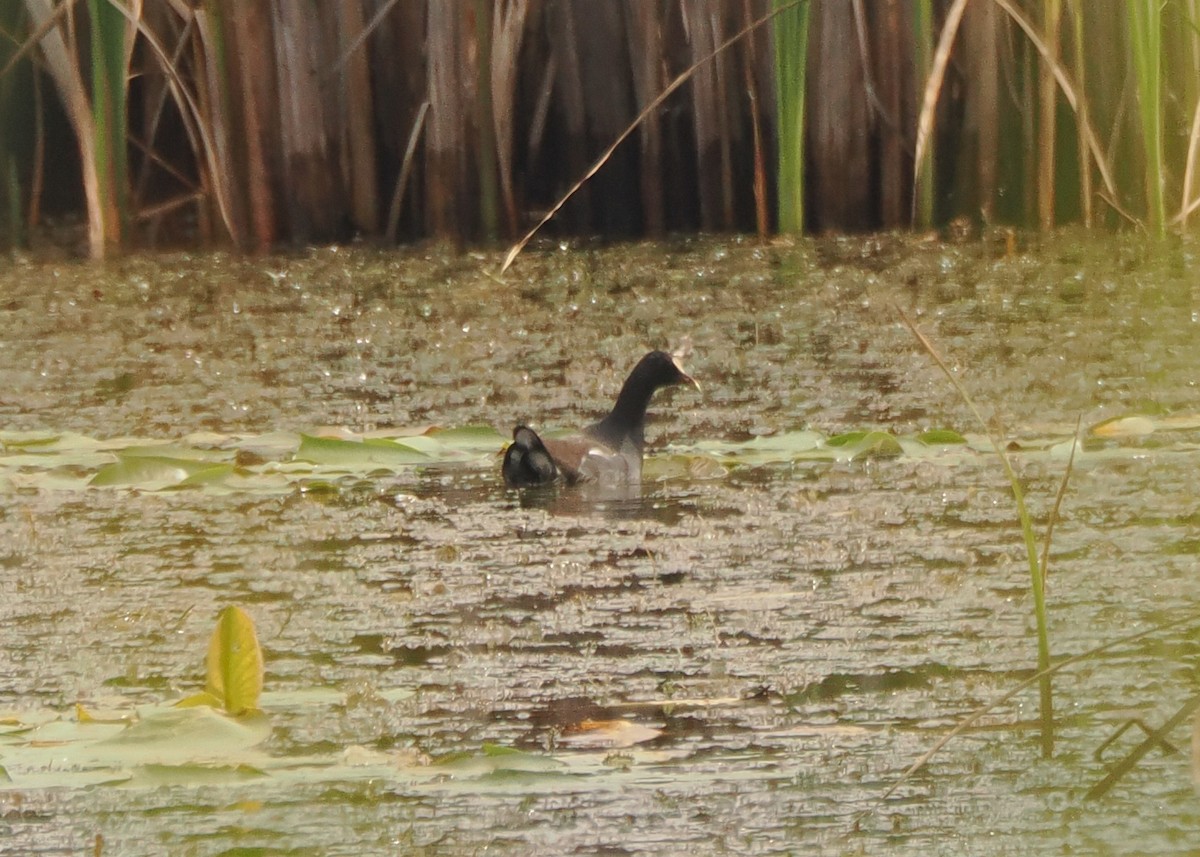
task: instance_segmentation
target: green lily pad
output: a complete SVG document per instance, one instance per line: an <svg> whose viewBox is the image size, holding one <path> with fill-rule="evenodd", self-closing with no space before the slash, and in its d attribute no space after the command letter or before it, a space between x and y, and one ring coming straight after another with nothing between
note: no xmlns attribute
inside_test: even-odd
<svg viewBox="0 0 1200 857"><path fill-rule="evenodd" d="M56 445L62 436L61 433L41 431L23 432L0 431L0 447L5 448L35 449L39 447L46 447Z"/></svg>
<svg viewBox="0 0 1200 857"><path fill-rule="evenodd" d="M435 761L434 765L446 769L451 769L461 774L479 775L506 772L544 773L559 770L563 764L551 757L527 752L494 744L484 743L480 753L455 753L449 754Z"/></svg>
<svg viewBox="0 0 1200 857"><path fill-rule="evenodd" d="M384 439L371 439L356 441L316 437L302 434L300 447L295 454L295 459L321 465L344 467L359 470L366 468L401 468L430 462L430 455L428 443L431 439L425 438L423 443L418 444L416 438L407 438L405 443ZM424 451L417 446L426 446Z"/></svg>
<svg viewBox="0 0 1200 857"><path fill-rule="evenodd" d="M923 432L916 437L920 442L930 446L939 445L958 445L967 443L966 438L961 434L952 430L944 429L936 429Z"/></svg>
<svg viewBox="0 0 1200 857"><path fill-rule="evenodd" d="M116 734L71 754L81 764L130 766L152 764L179 765L204 760L230 759L266 740L271 732L269 719L259 711L235 717L205 706L158 710Z"/></svg>
<svg viewBox="0 0 1200 857"><path fill-rule="evenodd" d="M466 426L432 430L427 434L445 448L475 453L496 453L509 439L502 435L489 425L470 425ZM412 438L405 438L406 443Z"/></svg>
<svg viewBox="0 0 1200 857"><path fill-rule="evenodd" d="M839 451L838 460L854 460L877 457L895 457L901 455L903 450L898 440L889 433L880 431L870 431L868 432L856 432L832 438L827 442L829 446Z"/></svg>
<svg viewBox="0 0 1200 857"><path fill-rule="evenodd" d="M107 487L118 486L139 487L152 490L181 485L190 477L213 467L211 462L191 459L146 455L140 450L131 455L126 455L124 451L118 453L118 461L101 467L88 484L94 487Z"/></svg>

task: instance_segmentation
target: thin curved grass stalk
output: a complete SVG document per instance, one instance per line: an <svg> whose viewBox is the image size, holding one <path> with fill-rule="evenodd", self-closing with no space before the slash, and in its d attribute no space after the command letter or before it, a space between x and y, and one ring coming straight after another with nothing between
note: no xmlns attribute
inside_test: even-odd
<svg viewBox="0 0 1200 857"><path fill-rule="evenodd" d="M1079 439L1082 415L1078 415L1072 439L1072 444L1067 463L1047 524L1047 528L1041 558L1042 579L1043 591L1049 572L1049 557L1055 525L1060 518L1060 510L1073 469L1073 464L1076 452L1079 446Z"/></svg>
<svg viewBox="0 0 1200 857"><path fill-rule="evenodd" d="M41 221L41 203L45 180L45 158L46 146L45 107L41 79L41 75L32 75L35 125L34 134L33 160L31 171L31 183L26 223L28 231L32 232Z"/></svg>
<svg viewBox="0 0 1200 857"><path fill-rule="evenodd" d="M1092 128L1086 111L1079 110L1082 99L1061 64L1054 60L1044 41L1033 26L1009 0L991 0L1009 16L1022 30L1038 52L1049 64L1060 89L1072 110L1076 114L1079 133L1084 137L1108 196L1104 198L1121 214L1120 208L1114 204L1119 198L1115 182L1109 168L1107 158Z"/></svg>
<svg viewBox="0 0 1200 857"><path fill-rule="evenodd" d="M218 212L229 237L236 242L239 236L231 211L224 186L220 179L221 175L213 133L204 121L204 117L195 98L187 88L178 70L171 64L169 55L155 34L141 20L134 18L128 10L118 3L114 3L114 8L118 9L137 30L160 63L169 87L179 106L179 112L185 131L198 161L204 164L210 178L207 183L212 189Z"/></svg>
<svg viewBox="0 0 1200 857"><path fill-rule="evenodd" d="M134 203L143 198L153 165L163 166L164 160L153 155L155 143L167 100L168 90L160 87L155 93L153 98L147 97L143 107L145 114L150 119L146 125L146 137L144 141L133 140L134 145L142 147L146 156L143 160L141 169L133 186ZM175 52L171 58L172 66L180 63L191 38L194 25L194 17L186 14L182 30L177 38ZM176 170L173 174L177 179L181 176Z"/></svg>
<svg viewBox="0 0 1200 857"><path fill-rule="evenodd" d="M395 244L397 236L404 192L408 183L417 146L423 130L427 113L430 107L430 103L427 99L420 106L411 132L393 194L390 207L385 236L388 243Z"/></svg>
<svg viewBox="0 0 1200 857"><path fill-rule="evenodd" d="M141 140L131 134L129 138L130 144L142 154L146 163L146 169L153 165L169 175L182 186L202 195L193 179ZM138 219L144 219L139 208Z"/></svg>
<svg viewBox="0 0 1200 857"><path fill-rule="evenodd" d="M207 196L203 191L191 191L164 201L139 209L135 218L140 222L150 221L156 218L164 216L172 212L187 206L202 203Z"/></svg>
<svg viewBox="0 0 1200 857"><path fill-rule="evenodd" d="M906 782L926 765L945 746L988 713L1011 700L1031 687L1042 682L1063 670L1117 647L1122 646L1151 635L1198 620L1200 616L1192 612L1184 617L1115 639L1084 652L1067 658L1038 672L999 697L972 711L907 768L893 784L875 800L879 804L891 796ZM856 827L871 810L864 810L854 816L851 827Z"/></svg>
<svg viewBox="0 0 1200 857"><path fill-rule="evenodd" d="M400 0L388 0L348 45L343 52L327 71L322 74L319 79L323 84L339 74L351 55L363 45L372 32L377 29L387 15L397 4Z"/></svg>
<svg viewBox="0 0 1200 857"><path fill-rule="evenodd" d="M753 186L757 233L760 240L765 240L769 232L769 222L765 157L758 92L758 85L754 71L757 64L754 42L750 40L742 62L743 82L751 113L752 142L753 146ZM746 21L753 20L749 0L743 0L743 16Z"/></svg>
<svg viewBox="0 0 1200 857"><path fill-rule="evenodd" d="M0 241L7 240L2 246L20 246L24 241L23 232L22 193L17 141L18 123L0 121L0 202L4 209L0 214ZM37 122L41 117L36 114L37 107L33 102L33 82L39 76L35 73L29 75L29 84L24 84L13 78L0 77L0 117L28 116L32 111ZM0 9L0 56L6 55L10 49L8 33L21 26L25 18L23 6L11 5Z"/></svg>
<svg viewBox="0 0 1200 857"><path fill-rule="evenodd" d="M679 75L654 99L650 102L601 154L592 165L524 236L509 249L498 273L503 274L542 227L551 220L585 183L604 166L618 147L633 133L649 114L655 110L694 74L697 69L709 62L750 33L762 26L786 10L796 7L809 0L793 0L768 12L725 40L712 51L695 62Z"/></svg>
<svg viewBox="0 0 1200 857"><path fill-rule="evenodd" d="M933 359L972 413L993 445L1000 459L1011 487L1017 509L1027 556L1033 596L1037 631L1038 671L1045 676L1040 684L1041 743L1043 756L1047 758L1053 754L1054 736L1053 695L1050 679L1050 652L1045 600L1044 569L1039 559L1033 524L1025 502L1023 489L1000 438L990 428L973 400L934 347L902 310L896 307L896 311L909 329Z"/></svg>

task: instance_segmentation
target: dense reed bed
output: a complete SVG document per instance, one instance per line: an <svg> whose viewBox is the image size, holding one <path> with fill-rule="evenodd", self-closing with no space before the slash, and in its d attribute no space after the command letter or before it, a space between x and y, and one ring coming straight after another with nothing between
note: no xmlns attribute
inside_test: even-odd
<svg viewBox="0 0 1200 857"><path fill-rule="evenodd" d="M550 223L561 235L654 236L669 231L807 231L939 225L957 219L1051 228L1067 220L1108 227L1135 225L1157 235L1184 227L1200 201L1195 169L1200 141L1200 0L612 0L359 0L301 5L280 0L229 4L206 0L13 0L0 5L0 241L22 244L52 224L85 221L88 253L165 243L225 243L251 250L286 241L342 240L354 234L394 242L432 237L460 242L513 238L539 220L631 124L634 130Z"/></svg>

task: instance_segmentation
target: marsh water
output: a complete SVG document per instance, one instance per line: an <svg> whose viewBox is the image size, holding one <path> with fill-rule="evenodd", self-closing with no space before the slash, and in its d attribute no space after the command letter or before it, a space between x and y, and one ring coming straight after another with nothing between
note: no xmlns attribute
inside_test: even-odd
<svg viewBox="0 0 1200 857"><path fill-rule="evenodd" d="M1200 845L1200 804L1193 786L1187 722L1168 736L1179 752L1151 751L1099 800L1084 796L1144 735L1135 728L1095 755L1128 716L1158 727L1197 693L1197 620L1152 630L1198 612L1200 272L1195 245L1069 235L959 244L890 235L793 243L721 239L594 249L543 246L498 276L499 255L330 248L264 259L169 254L108 264L4 262L0 277L0 852L16 854L709 854L1176 854ZM243 752L208 752L174 765L136 755L87 765L54 742L86 719L124 721L200 689L215 615L238 603L255 621L265 658L266 740ZM573 427L597 418L643 351L685 343L702 393L677 388L655 398L644 486L619 499L576 489L518 493L501 486L498 454L513 423ZM1009 486L981 428L903 322L902 311L931 339L1009 449L1042 534L1080 422L1083 426L1050 552L1049 633L1055 660L1151 630L1061 670L1053 683L1059 728L1053 758L1040 755L1034 689L998 706L885 799L887 789L962 718L1030 678L1036 659L1028 565ZM301 436L444 438L428 459L293 473ZM229 479L96 478L124 453L162 445L160 460L227 455ZM906 440L889 455L828 454L827 439L868 429ZM931 428L962 432L966 445L914 442Z"/></svg>

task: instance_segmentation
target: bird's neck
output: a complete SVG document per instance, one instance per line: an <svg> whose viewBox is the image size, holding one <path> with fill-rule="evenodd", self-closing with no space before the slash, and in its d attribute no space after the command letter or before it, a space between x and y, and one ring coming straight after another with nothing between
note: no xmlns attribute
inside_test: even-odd
<svg viewBox="0 0 1200 857"><path fill-rule="evenodd" d="M635 373L626 380L611 412L591 429L592 434L615 448L623 444L626 439L632 441L640 453L644 446L644 431L646 410L656 389Z"/></svg>

